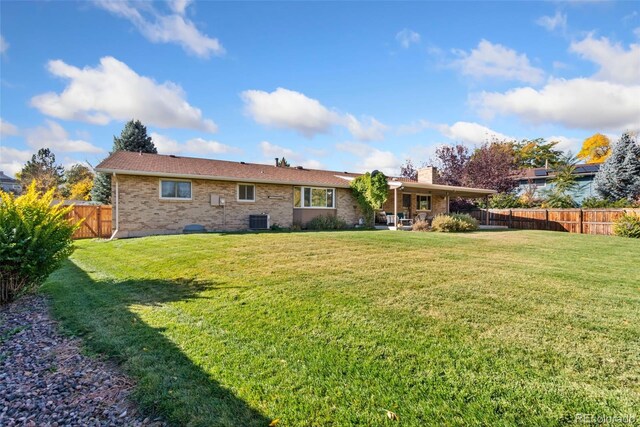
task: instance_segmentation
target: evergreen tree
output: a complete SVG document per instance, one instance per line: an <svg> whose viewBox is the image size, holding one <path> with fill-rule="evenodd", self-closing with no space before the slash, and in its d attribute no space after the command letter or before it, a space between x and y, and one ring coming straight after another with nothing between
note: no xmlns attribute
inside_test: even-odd
<svg viewBox="0 0 640 427"><path fill-rule="evenodd" d="M290 167L290 165L288 161L286 160L284 156L280 159L276 158L276 166L279 167Z"/></svg>
<svg viewBox="0 0 640 427"><path fill-rule="evenodd" d="M103 173L97 173L94 179L93 186L91 190L91 200L103 204L110 204L111 200L111 176L107 174Z"/></svg>
<svg viewBox="0 0 640 427"><path fill-rule="evenodd" d="M127 122L119 137L114 137L113 152L122 150L123 151L127 151L157 154L157 150L151 138L147 134L147 128L138 120L132 120Z"/></svg>
<svg viewBox="0 0 640 427"><path fill-rule="evenodd" d="M63 183L64 167L60 165L56 165L56 161L54 153L49 148L40 148L24 166L21 171L17 174L19 180L23 188L27 188L34 179L36 182L36 187L37 191L44 193L50 189L54 188L58 194L58 187Z"/></svg>
<svg viewBox="0 0 640 427"><path fill-rule="evenodd" d="M618 141L613 147L611 154L600 168L595 178L594 183L596 191L604 198L613 201L622 199L635 200L640 198L640 147L635 136L632 136L628 133L624 133Z"/></svg>
<svg viewBox="0 0 640 427"><path fill-rule="evenodd" d="M147 128L138 120L130 120L126 124L119 137L114 137L114 141L113 148L111 153L118 151L127 151L157 154L157 150L151 138L147 134ZM110 203L111 195L111 176L101 173L97 173L91 193L92 200L105 204Z"/></svg>

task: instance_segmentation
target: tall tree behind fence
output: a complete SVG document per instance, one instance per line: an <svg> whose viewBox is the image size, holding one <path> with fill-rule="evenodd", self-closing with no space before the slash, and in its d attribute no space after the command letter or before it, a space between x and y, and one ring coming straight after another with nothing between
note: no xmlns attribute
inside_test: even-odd
<svg viewBox="0 0 640 427"><path fill-rule="evenodd" d="M69 213L68 218L75 223L83 219L84 221L79 229L73 235L73 239L94 238L109 238L112 233L112 207L109 205L76 205L73 210Z"/></svg>
<svg viewBox="0 0 640 427"><path fill-rule="evenodd" d="M485 225L506 226L510 228L519 229L562 231L575 233L592 234L612 235L614 221L626 212L640 214L640 209L609 209L488 209L474 210L468 213Z"/></svg>

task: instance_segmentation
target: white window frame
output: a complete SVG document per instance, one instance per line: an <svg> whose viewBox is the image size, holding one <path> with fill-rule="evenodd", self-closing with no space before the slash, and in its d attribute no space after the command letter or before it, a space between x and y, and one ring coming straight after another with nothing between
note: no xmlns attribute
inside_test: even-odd
<svg viewBox="0 0 640 427"><path fill-rule="evenodd" d="M416 194L416 211L425 211L429 212L432 211L433 207L433 198L431 194ZM419 197L422 197L420 196L428 197L429 199L429 209L422 209L420 208L420 204Z"/></svg>
<svg viewBox="0 0 640 427"><path fill-rule="evenodd" d="M294 196L293 201L293 207L296 209L337 209L336 204L336 189L331 187L322 187L300 186L297 185L293 187ZM313 193L313 189L322 190L332 190L333 192L332 201L333 207L324 207L304 206L304 188L309 188ZM300 188L301 193L301 197L300 201L302 206L296 207L295 204L295 189L296 187Z"/></svg>
<svg viewBox="0 0 640 427"><path fill-rule="evenodd" d="M256 185L252 183L237 183L236 190L236 198L237 202L242 203L255 203L256 199ZM241 185L244 186L252 186L253 188L253 199L240 199L240 190L239 190Z"/></svg>
<svg viewBox="0 0 640 427"><path fill-rule="evenodd" d="M162 200L186 201L193 201L193 184L191 180L180 179L166 178L159 178L159 199ZM186 182L190 183L190 189L191 189L189 198L179 197L164 197L162 194L162 181L169 182Z"/></svg>

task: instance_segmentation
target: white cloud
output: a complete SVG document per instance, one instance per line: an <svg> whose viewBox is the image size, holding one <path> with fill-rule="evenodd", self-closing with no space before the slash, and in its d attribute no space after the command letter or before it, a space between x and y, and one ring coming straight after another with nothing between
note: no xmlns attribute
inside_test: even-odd
<svg viewBox="0 0 640 427"><path fill-rule="evenodd" d="M431 129L438 125L436 125L424 119L421 119L408 124L398 126L397 131L397 135L411 135L419 133L427 129Z"/></svg>
<svg viewBox="0 0 640 427"><path fill-rule="evenodd" d="M336 148L340 151L350 153L357 158L352 162L354 171L359 172L364 172L376 170L382 171L386 175L397 175L402 162L391 152L373 148L366 144L352 142L336 143Z"/></svg>
<svg viewBox="0 0 640 427"><path fill-rule="evenodd" d="M124 0L93 0L97 6L115 15L129 20L140 32L145 38L154 43L172 43L179 44L186 51L200 57L207 58L212 54L217 55L223 55L226 51L218 39L209 37L198 30L193 22L184 16L185 10L191 1L173 1L169 5L174 13L164 15L157 11L149 2L131 2Z"/></svg>
<svg viewBox="0 0 640 427"><path fill-rule="evenodd" d="M354 137L360 141L379 141L384 139L384 133L388 128L388 127L372 117L365 117L364 120L369 124L364 124L350 114L346 114L344 119L348 130Z"/></svg>
<svg viewBox="0 0 640 427"><path fill-rule="evenodd" d="M302 166L311 169L319 169L323 168L323 164L319 161L312 159L306 159L301 155L291 149L273 144L267 141L262 141L259 145L262 154L266 163L270 163L274 161L276 157L280 158L284 157L293 166Z"/></svg>
<svg viewBox="0 0 640 427"><path fill-rule="evenodd" d="M0 54L5 54L8 49L10 45L1 34L0 37Z"/></svg>
<svg viewBox="0 0 640 427"><path fill-rule="evenodd" d="M551 78L540 90L529 87L514 88L504 93L486 92L470 95L470 101L484 117L491 117L497 114L514 115L529 123L538 124L554 123L571 128L617 132L640 129L640 67L640 44L630 44L628 50L619 44L614 44L606 38L594 39L592 34L580 41L571 43L569 50L598 65L599 69L594 76L569 79Z"/></svg>
<svg viewBox="0 0 640 427"><path fill-rule="evenodd" d="M257 122L264 125L280 128L293 129L307 137L312 137L317 134L328 133L333 125L340 120L340 116L336 113L327 109L318 101L308 97L301 93L282 88L278 88L270 93L258 90L249 90L242 92L241 96L245 104L246 112Z"/></svg>
<svg viewBox="0 0 640 427"><path fill-rule="evenodd" d="M514 50L499 44L494 44L484 39L479 42L478 47L468 53L462 50L455 50L454 52L460 59L454 61L452 65L460 69L463 75L467 75L477 79L487 77L521 81L534 84L542 81L544 76L544 71L531 65L528 58L525 54L520 54Z"/></svg>
<svg viewBox="0 0 640 427"><path fill-rule="evenodd" d="M471 144L481 144L492 139L505 140L513 140L513 138L493 130L485 126L472 122L465 122L459 121L450 126L445 124L437 125L435 127L438 131L448 138L460 142Z"/></svg>
<svg viewBox="0 0 640 427"><path fill-rule="evenodd" d="M190 154L201 155L222 154L237 153L241 151L238 148L223 144L217 141L207 140L200 138L193 138L181 143L171 138L164 135L153 132L150 135L157 149L159 154Z"/></svg>
<svg viewBox="0 0 640 427"><path fill-rule="evenodd" d="M491 117L496 114L515 115L527 122L535 124L554 123L573 128L609 130L617 131L640 128L640 85L628 86L583 78L569 80L551 79L540 91L530 87L515 88L504 93L488 92L472 95L469 101L486 117Z"/></svg>
<svg viewBox="0 0 640 427"><path fill-rule="evenodd" d="M18 128L14 125L0 118L0 137L14 136L19 134Z"/></svg>
<svg viewBox="0 0 640 427"><path fill-rule="evenodd" d="M176 13L182 15L184 15L187 7L192 3L192 0L174 0L169 2L169 7Z"/></svg>
<svg viewBox="0 0 640 427"><path fill-rule="evenodd" d="M46 120L47 127L43 126L25 130L25 138L28 145L35 150L42 148L48 148L55 152L71 152L94 153L103 153L104 150L83 140L74 140L70 139L68 134L62 126L55 122L50 120Z"/></svg>
<svg viewBox="0 0 640 427"><path fill-rule="evenodd" d="M544 139L549 142L558 142L558 144L554 147L560 150L567 152L571 151L574 155L580 150L583 140L578 138L571 138L563 136L550 136Z"/></svg>
<svg viewBox="0 0 640 427"><path fill-rule="evenodd" d="M31 105L46 115L67 120L77 120L95 124L104 125L113 120L127 121L133 118L138 119L146 124L164 128L172 127L197 129L202 131L215 132L218 126L211 120L202 118L201 110L190 105L185 99L185 94L181 87L171 82L159 84L150 78L139 75L125 64L112 57L103 57L96 68L86 67L82 69L67 64L60 60L49 61L48 69L53 75L71 81L61 94L50 92L36 96L31 99Z"/></svg>
<svg viewBox="0 0 640 427"><path fill-rule="evenodd" d="M364 119L369 123L364 124L350 114L342 114L328 109L317 100L309 97L301 93L283 88L278 88L271 93L258 90L248 90L241 93L241 97L245 104L245 112L258 123L268 126L295 130L307 138L311 138L318 134L328 133L336 125L345 127L360 141L380 140L384 138L384 131L388 128L371 116Z"/></svg>
<svg viewBox="0 0 640 427"><path fill-rule="evenodd" d="M218 154L235 153L239 152L239 149L228 145L223 144L217 141L210 140L206 140L202 138L194 138L186 141L186 150L191 153L200 154Z"/></svg>
<svg viewBox="0 0 640 427"><path fill-rule="evenodd" d="M397 132L400 135L409 135L418 133L428 129L432 129L436 130L446 137L455 141L470 144L481 144L492 139L505 140L512 140L514 138L493 130L480 124L473 122L458 121L452 125L435 123L422 119L406 125L402 125L398 127Z"/></svg>
<svg viewBox="0 0 640 427"><path fill-rule="evenodd" d="M406 28L396 34L396 40L404 49L408 49L411 44L416 44L420 42L421 38L420 34L416 32Z"/></svg>
<svg viewBox="0 0 640 427"><path fill-rule="evenodd" d="M33 153L27 150L21 150L0 145L0 170L6 173L6 174L15 176L16 173L20 171L26 162L32 158Z"/></svg>
<svg viewBox="0 0 640 427"><path fill-rule="evenodd" d="M540 25L549 31L553 31L559 29L565 32L567 25L567 15L557 11L554 16L543 16L537 19L536 24Z"/></svg>
<svg viewBox="0 0 640 427"><path fill-rule="evenodd" d="M570 50L583 58L596 63L600 68L594 77L601 80L624 84L640 84L640 44L630 44L628 51L618 43L614 44L606 37L595 39L590 35L581 41L571 43Z"/></svg>

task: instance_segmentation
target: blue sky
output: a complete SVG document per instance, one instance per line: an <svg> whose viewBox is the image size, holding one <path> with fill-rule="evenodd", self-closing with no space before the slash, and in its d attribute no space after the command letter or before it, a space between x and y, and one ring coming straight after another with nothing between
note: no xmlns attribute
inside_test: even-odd
<svg viewBox="0 0 640 427"><path fill-rule="evenodd" d="M50 147L61 163L87 162L94 165L107 155L127 119L138 118L146 125L161 153L271 163L276 156L285 156L293 165L351 171L379 169L395 174L406 157L418 164L428 161L437 145L461 142L475 146L490 138L546 138L575 153L583 139L598 131L616 138L624 131L640 129L640 8L636 2L196 2L115 2L101 1L0 2L0 58L0 169L12 175L41 147Z"/></svg>

